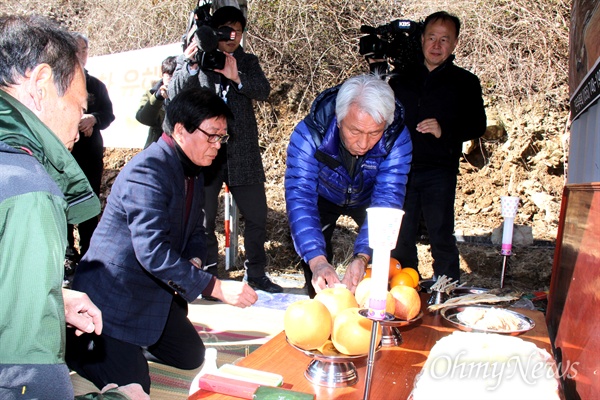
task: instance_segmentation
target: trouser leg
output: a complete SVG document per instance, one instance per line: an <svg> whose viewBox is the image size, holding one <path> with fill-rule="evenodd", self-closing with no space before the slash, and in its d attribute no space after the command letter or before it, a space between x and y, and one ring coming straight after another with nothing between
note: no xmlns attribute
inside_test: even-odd
<svg viewBox="0 0 600 400"><path fill-rule="evenodd" d="M193 325L187 317L188 309L188 303L179 296L175 296L171 306L169 315L163 332L159 340L154 344L148 347L149 352L163 363L181 369L190 370L199 367L204 360L205 347L196 330Z"/></svg>
<svg viewBox="0 0 600 400"><path fill-rule="evenodd" d="M423 214L428 231L433 260L433 266L435 277L444 275L455 280L460 280L460 269L459 254L454 233L454 207L457 175L451 170L438 169L428 173L426 191L422 197L422 204Z"/></svg>
<svg viewBox="0 0 600 400"><path fill-rule="evenodd" d="M247 261L246 265L249 278L255 278L265 275L265 269L267 261L266 252L264 247L266 239L266 230L267 214L268 210L264 184L260 184L235 186L229 188L232 195L244 219L244 244Z"/></svg>
<svg viewBox="0 0 600 400"><path fill-rule="evenodd" d="M207 242L207 255L206 266L211 274L217 275L218 251L218 242L215 231L216 229L216 221L218 210L218 205L219 195L224 182L222 169L211 170L211 175L205 174L205 203L204 208L205 218L204 223Z"/></svg>
<svg viewBox="0 0 600 400"><path fill-rule="evenodd" d="M101 389L108 383L116 383L120 386L132 383L139 383L146 393L150 393L151 384L148 363L140 346L121 341L105 335L98 336L86 334L81 336L76 336L73 329L68 329L66 361L69 367ZM205 348L197 332L187 317L187 303L180 298L176 297L171 304L170 311L164 331L159 340L153 345L148 347L148 351L162 362L171 366L182 369L194 369L200 366L204 359Z"/></svg>
<svg viewBox="0 0 600 400"><path fill-rule="evenodd" d="M103 144L100 132L95 132L91 138L81 139L82 143L75 146L73 150L73 155L87 178L95 194L100 197L103 168L103 157L104 151ZM83 256L89 247L92 235L98 224L98 216L95 216L90 219L79 224L78 226L80 255ZM72 233L72 225L70 229Z"/></svg>
<svg viewBox="0 0 600 400"><path fill-rule="evenodd" d="M89 248L91 239L94 232L98 224L98 217L92 217L92 218L83 222L78 224L78 229L80 240L79 242L80 254L83 258L83 256Z"/></svg>
<svg viewBox="0 0 600 400"><path fill-rule="evenodd" d="M146 393L150 393L150 380L148 364L141 347L115 339L106 335L99 336L88 334L76 337L74 329L67 329L67 343L66 360L69 367L83 377L89 380L100 389L109 383L115 383L120 386L135 383L140 384Z"/></svg>
<svg viewBox="0 0 600 400"><path fill-rule="evenodd" d="M410 267L418 270L418 255L416 243L421 213L420 195L418 185L411 171L407 185L405 199L403 209L405 213L402 219L396 247L391 251L391 256L399 261L402 267Z"/></svg>
<svg viewBox="0 0 600 400"><path fill-rule="evenodd" d="M318 202L318 206L321 228L325 244L326 256L328 262L331 263L333 256L333 251L331 241L336 225L337 220L340 215L335 208L333 204L319 197ZM312 280L313 274L307 262L303 260L301 262L305 278L305 286L307 289L308 294L310 298L314 298L316 294L315 288L312 284Z"/></svg>

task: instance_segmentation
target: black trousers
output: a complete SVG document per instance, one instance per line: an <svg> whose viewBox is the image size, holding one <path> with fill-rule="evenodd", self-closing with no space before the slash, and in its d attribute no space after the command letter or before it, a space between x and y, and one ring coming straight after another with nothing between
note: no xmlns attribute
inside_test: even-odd
<svg viewBox="0 0 600 400"><path fill-rule="evenodd" d="M101 184L103 169L103 157L104 151L102 138L99 130L95 130L91 137L86 137L81 135L80 139L75 145L73 149L72 154L83 171L96 195L100 197ZM89 247L90 242L94 231L98 224L99 216L96 216L86 221L79 223L77 227L79 234L79 243L80 255L83 256ZM68 239L70 247L74 247L74 225L68 225Z"/></svg>
<svg viewBox="0 0 600 400"><path fill-rule="evenodd" d="M435 168L431 169L412 169L409 175L404 206L405 213L400 229L397 247L392 252L392 256L401 262L402 267L410 267L417 269L419 263L416 244L421 213L424 219L429 237L433 262L434 275L438 277L444 275L455 280L460 280L460 273L459 254L454 233L454 207L457 178L455 171L443 168Z"/></svg>
<svg viewBox="0 0 600 400"><path fill-rule="evenodd" d="M366 218L366 212L367 206L353 208L347 207L339 206L319 196L318 201L318 208L322 231L326 245L326 256L329 263L332 263L333 251L331 242L334 231L336 227L336 223L341 215L345 215L351 217L357 224L360 228L363 224ZM301 263L303 268L308 294L310 298L314 298L316 294L315 290L311 282L313 275L307 263L303 261Z"/></svg>
<svg viewBox="0 0 600 400"><path fill-rule="evenodd" d="M79 337L75 335L74 329L68 329L66 359L68 366L80 375L93 383L100 389L108 383L115 383L121 386L138 382L149 395L151 385L149 372L148 361L145 355L145 349L137 345L121 341L106 335L85 334ZM204 362L205 347L194 327L187 317L188 306L186 302L178 296L175 296L171 306L166 325L161 337L156 343L148 347L147 351L159 362L181 369L190 370L198 367Z"/></svg>
<svg viewBox="0 0 600 400"><path fill-rule="evenodd" d="M249 185L229 186L230 191L244 219L245 224L244 231L244 244L247 261L245 265L248 269L248 277L259 277L265 275L265 269L267 261L265 249L267 212L268 212L264 183ZM206 266L214 269L208 271L215 274L218 258L218 241L215 233L217 213L219 206L219 194L224 182L228 185L226 162L222 162L219 166L208 169L209 173L205 174L205 227L207 239L207 259Z"/></svg>

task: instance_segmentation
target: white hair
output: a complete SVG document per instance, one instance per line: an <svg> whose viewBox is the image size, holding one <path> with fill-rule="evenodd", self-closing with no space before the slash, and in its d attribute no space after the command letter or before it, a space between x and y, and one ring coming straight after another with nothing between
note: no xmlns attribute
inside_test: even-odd
<svg viewBox="0 0 600 400"><path fill-rule="evenodd" d="M365 74L350 78L343 83L337 95L336 102L336 116L339 122L345 118L352 104L356 105L359 109L369 114L377 124L386 121L386 128L394 121L395 99L394 93L390 86L380 76L372 74Z"/></svg>

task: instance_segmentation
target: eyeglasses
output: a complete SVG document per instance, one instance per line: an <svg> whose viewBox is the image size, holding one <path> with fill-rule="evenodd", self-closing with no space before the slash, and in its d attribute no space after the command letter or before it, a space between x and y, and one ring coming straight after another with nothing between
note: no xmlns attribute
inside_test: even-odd
<svg viewBox="0 0 600 400"><path fill-rule="evenodd" d="M210 143L220 143L224 144L228 142L230 135L226 134L223 135L213 134L208 133L202 129L198 127L197 129L205 135L207 136L207 141Z"/></svg>

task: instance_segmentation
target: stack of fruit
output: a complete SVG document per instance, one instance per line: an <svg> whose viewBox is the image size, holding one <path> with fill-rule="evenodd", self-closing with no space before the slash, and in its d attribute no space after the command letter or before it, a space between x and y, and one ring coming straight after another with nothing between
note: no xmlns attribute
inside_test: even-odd
<svg viewBox="0 0 600 400"><path fill-rule="evenodd" d="M368 353L373 322L359 314L360 308L368 308L371 286L369 273L371 269L367 269L367 274L357 287L354 295L343 285L333 288L327 288L318 293L314 299L301 300L291 304L287 309L284 316L284 327L288 341L303 350L318 350L325 355L335 355L339 353L347 355L359 355ZM392 258L390 262L390 288L387 294L386 311L399 319L410 320L416 317L420 313L421 303L417 289L418 285L418 273L414 269L406 268L402 269L398 261ZM381 329L378 334L378 342L381 335Z"/></svg>

